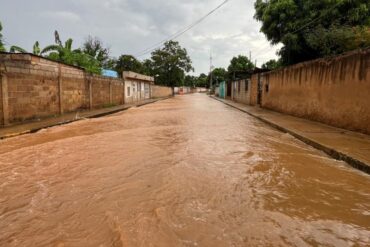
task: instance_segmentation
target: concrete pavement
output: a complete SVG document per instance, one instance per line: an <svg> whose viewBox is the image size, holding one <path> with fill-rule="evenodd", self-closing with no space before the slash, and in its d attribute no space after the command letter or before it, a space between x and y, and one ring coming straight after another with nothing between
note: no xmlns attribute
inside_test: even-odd
<svg viewBox="0 0 370 247"><path fill-rule="evenodd" d="M222 99L212 96L215 99L251 115L264 122L282 131L290 134L300 140L318 149L323 151L335 159L342 160L346 162L355 168L367 173L370 174L370 136L363 134L343 129L337 128L320 123L272 111L258 107L250 106L228 100Z"/></svg>

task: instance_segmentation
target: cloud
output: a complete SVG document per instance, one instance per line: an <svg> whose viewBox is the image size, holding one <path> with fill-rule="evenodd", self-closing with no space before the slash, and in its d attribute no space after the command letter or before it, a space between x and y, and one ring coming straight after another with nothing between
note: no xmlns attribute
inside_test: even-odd
<svg viewBox="0 0 370 247"><path fill-rule="evenodd" d="M50 11L48 11L41 14L41 15L47 18L54 19L61 21L73 22L77 22L81 20L80 16L78 14L68 11L58 11L54 12Z"/></svg>
<svg viewBox="0 0 370 247"><path fill-rule="evenodd" d="M75 45L80 45L86 36L90 35L100 37L105 43L111 47L112 55L117 56L124 53L131 54L137 54L196 21L222 2L222 0L149 0L66 0L62 1L52 0L24 1L18 0L2 0L0 6L0 14L4 29L3 33L8 42L21 46L30 50L35 40L39 40L42 46L53 43L53 30L58 30L62 39L73 38ZM253 60L257 59L259 65L271 58L276 58L275 52L280 47L271 47L263 34L259 32L260 24L253 19L254 11L253 0L230 0L227 4L194 28L177 39L182 46L186 48L193 61L196 73L207 72L209 68L209 58L211 50L214 58L214 66L221 67L227 67L232 57L240 54L249 55L249 51L252 51ZM149 54L139 58L144 59L150 56ZM17 15L14 15L14 11L8 11L17 9Z"/></svg>

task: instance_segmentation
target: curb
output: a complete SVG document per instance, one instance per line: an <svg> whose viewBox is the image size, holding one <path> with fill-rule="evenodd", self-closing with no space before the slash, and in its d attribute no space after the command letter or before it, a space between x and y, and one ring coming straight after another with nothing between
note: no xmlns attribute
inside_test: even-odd
<svg viewBox="0 0 370 247"><path fill-rule="evenodd" d="M173 97L164 97L166 98L161 98L155 99L149 102L140 103L135 105L135 104L124 107L110 111L89 115L75 119L67 120L48 125L40 127L31 128L31 129L16 133L4 134L6 135L0 136L0 140L2 140L10 138L27 134L35 133L43 129L45 129L57 126L69 124L70 123L79 121L85 119L89 119L97 118L117 113L123 111L125 111L133 107L139 107L150 104L160 101L168 99Z"/></svg>
<svg viewBox="0 0 370 247"><path fill-rule="evenodd" d="M209 97L212 98L227 105L245 113L269 125L282 132L287 133L291 135L297 139L325 153L333 158L337 160L344 161L351 166L356 169L366 173L370 175L370 164L367 164L348 155L334 149L330 147L323 145L316 141L306 137L293 131L275 123L271 121L267 120L262 117L256 115L247 111L215 97L211 96Z"/></svg>

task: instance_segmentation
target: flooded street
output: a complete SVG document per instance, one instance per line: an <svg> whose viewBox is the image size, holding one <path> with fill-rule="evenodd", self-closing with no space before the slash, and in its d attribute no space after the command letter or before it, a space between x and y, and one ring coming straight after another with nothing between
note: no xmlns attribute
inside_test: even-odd
<svg viewBox="0 0 370 247"><path fill-rule="evenodd" d="M90 119L48 129L36 133L0 141L0 246L248 246L370 246L370 177L281 132L274 129L248 115L212 99L205 95L196 94L173 98L98 119Z"/></svg>

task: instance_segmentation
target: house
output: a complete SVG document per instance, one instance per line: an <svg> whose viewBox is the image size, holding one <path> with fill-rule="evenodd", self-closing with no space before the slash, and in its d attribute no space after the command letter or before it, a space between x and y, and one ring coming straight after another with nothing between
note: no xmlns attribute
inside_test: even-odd
<svg viewBox="0 0 370 247"><path fill-rule="evenodd" d="M154 77L152 77L133 72L129 71L124 71L122 75L124 82L125 87L124 91L125 97L125 103L134 103L142 101L151 98L151 88L154 84Z"/></svg>

